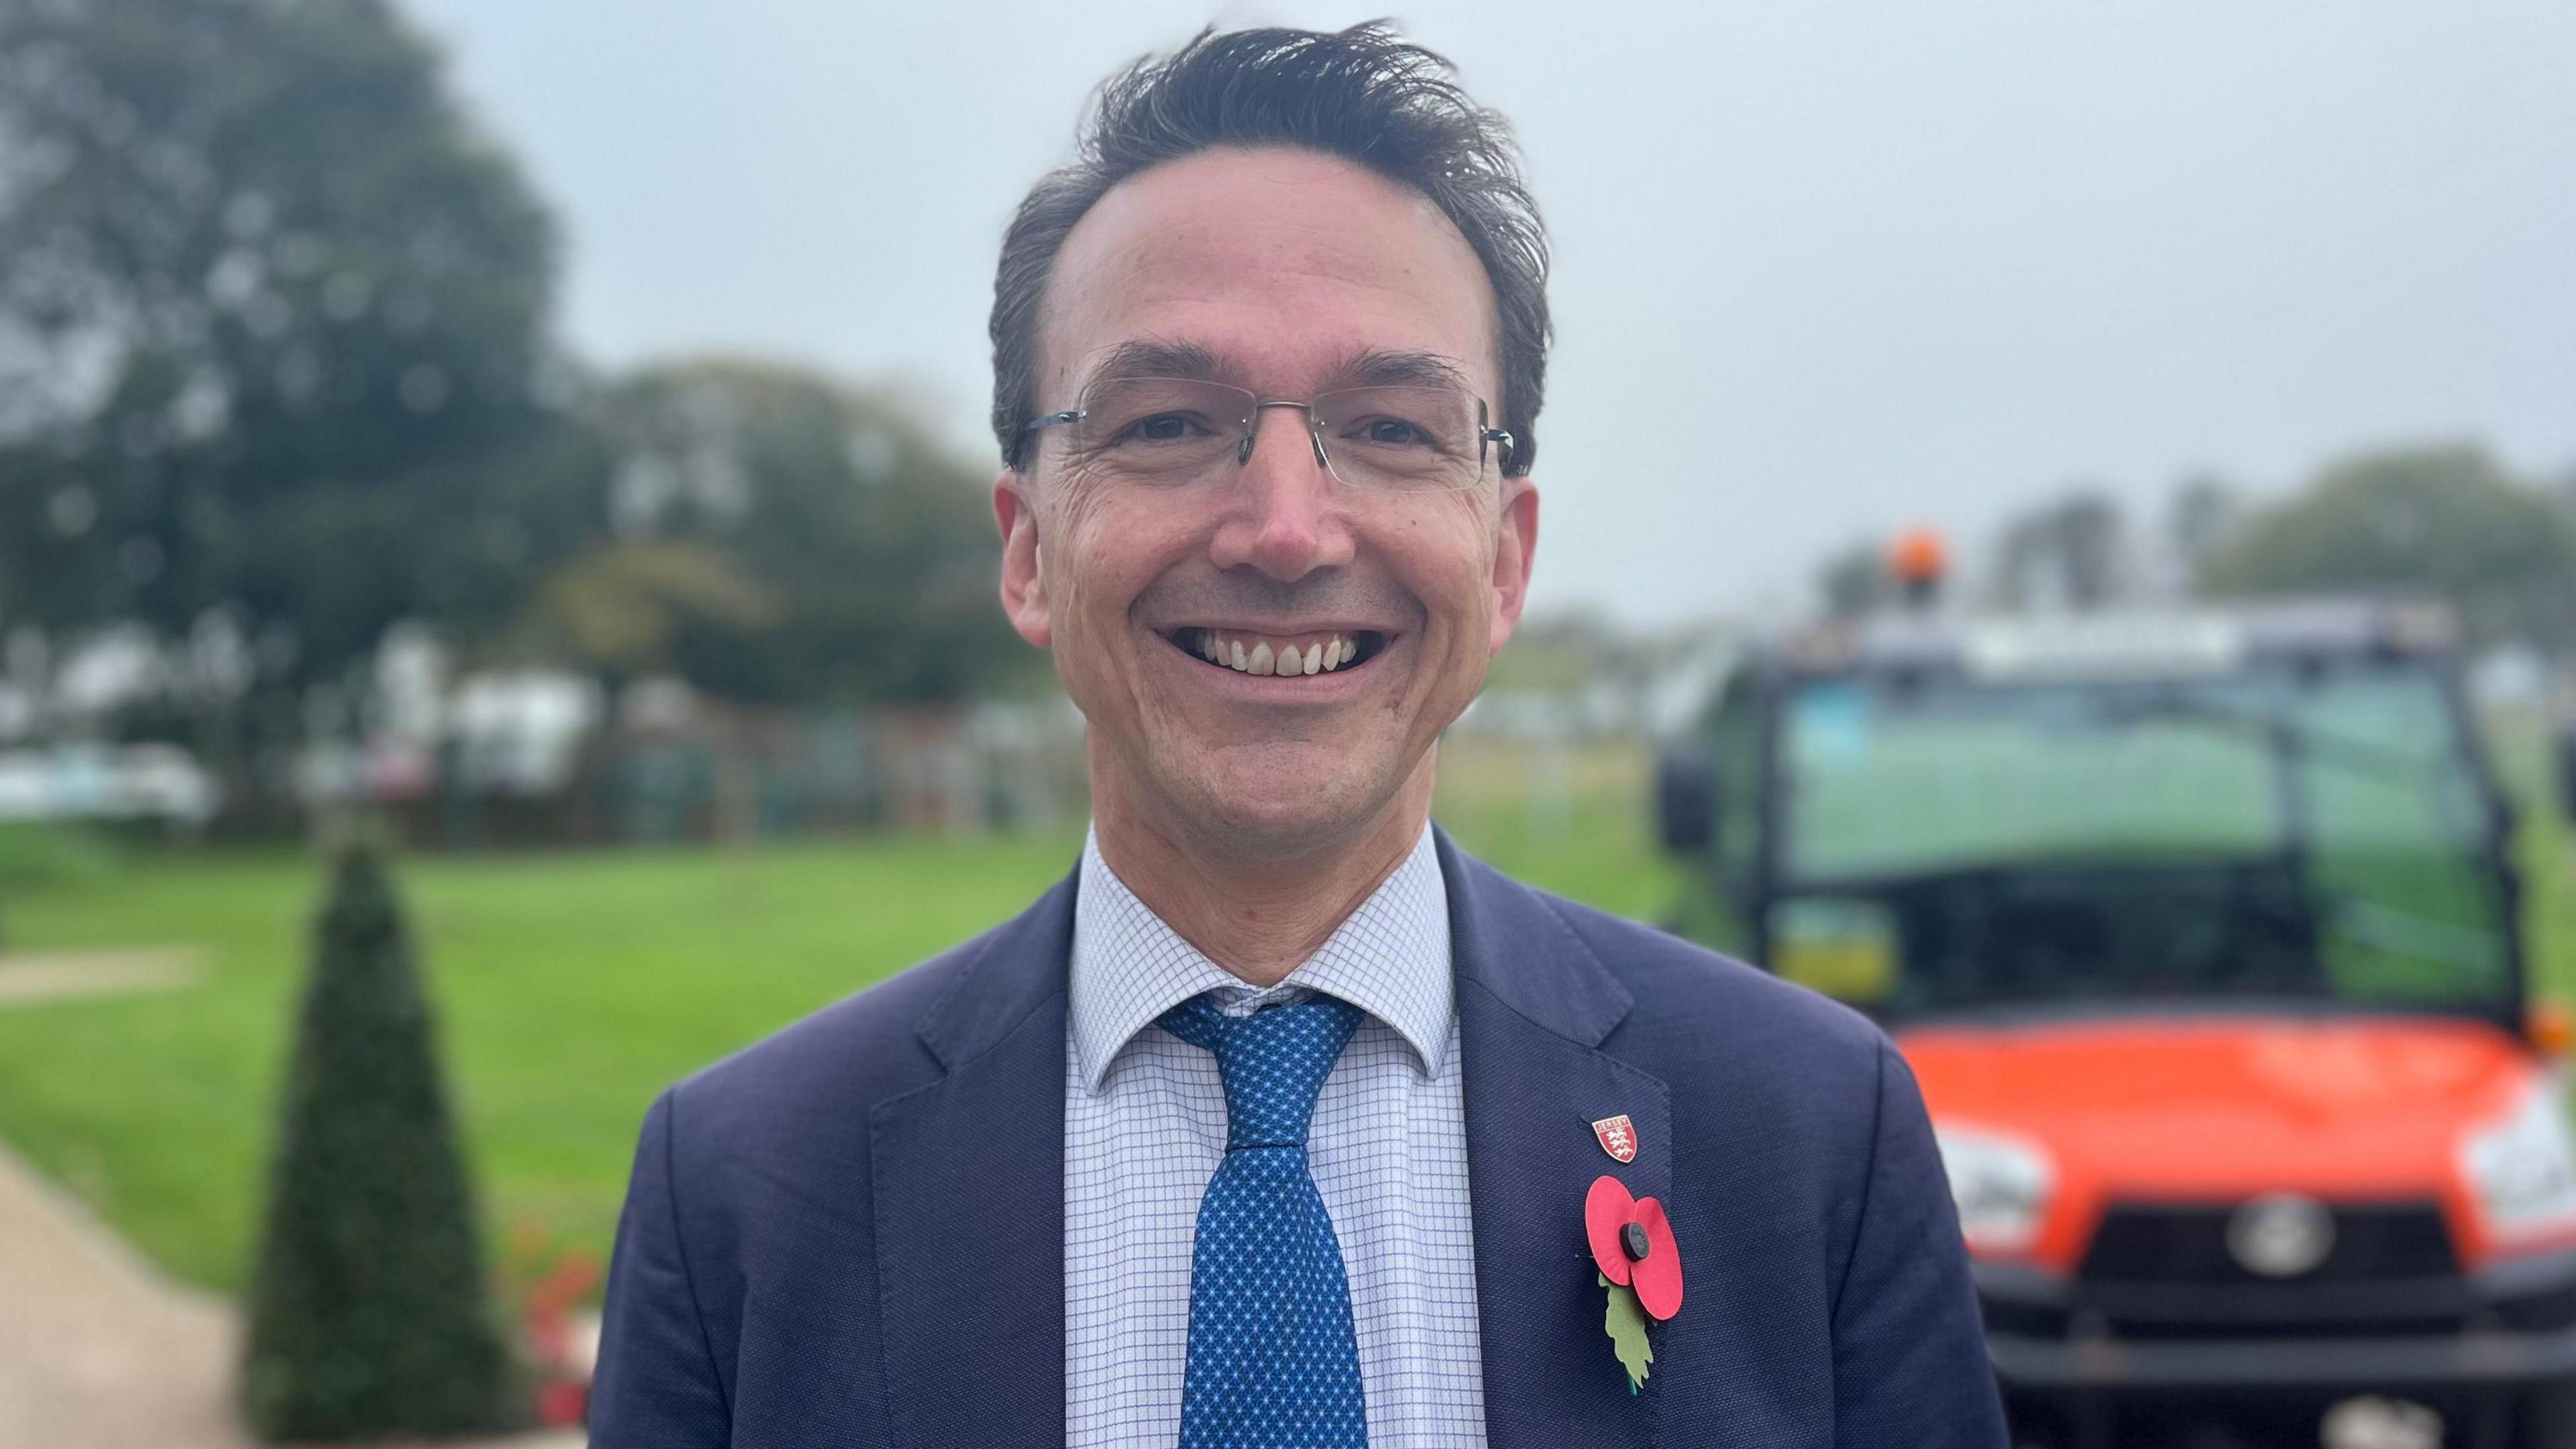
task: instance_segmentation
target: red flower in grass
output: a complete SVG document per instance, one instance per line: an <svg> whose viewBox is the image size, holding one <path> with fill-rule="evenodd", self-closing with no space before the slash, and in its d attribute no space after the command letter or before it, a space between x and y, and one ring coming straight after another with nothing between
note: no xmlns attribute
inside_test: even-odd
<svg viewBox="0 0 2576 1449"><path fill-rule="evenodd" d="M1679 1309L1683 1296L1683 1277L1676 1239L1662 1204L1655 1198L1636 1199L1617 1178L1603 1174L1590 1186L1585 1203L1585 1222L1590 1251L1600 1274L1615 1284L1631 1286L1645 1312L1658 1321L1671 1319Z"/></svg>

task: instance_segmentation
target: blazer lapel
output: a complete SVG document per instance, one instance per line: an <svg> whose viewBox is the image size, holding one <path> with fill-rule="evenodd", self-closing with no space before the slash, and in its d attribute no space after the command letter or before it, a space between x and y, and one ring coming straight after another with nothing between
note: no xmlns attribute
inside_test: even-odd
<svg viewBox="0 0 2576 1449"><path fill-rule="evenodd" d="M1066 1075L1066 1002L1074 881L1070 877L997 935L917 1028L922 1041L945 1070L938 1082L878 1104L872 1116L871 1158L884 1361L893 1443L922 1446L1060 1442L1064 1432L1063 1103Z"/></svg>
<svg viewBox="0 0 2576 1449"><path fill-rule="evenodd" d="M925 1445L1057 1442L1064 1432L1063 1110L1067 989L1074 883L1070 877L989 943L917 1029L944 1076L873 1110L870 1153L886 1382L894 1443ZM1669 1197L1669 1102L1663 1082L1597 1049L1630 1008L1630 994L1533 894L1461 853L1443 832L1436 841L1448 890L1458 996L1488 1442L1497 1449L1582 1443L1652 1445L1660 1397L1657 1377L1632 1397L1603 1328L1604 1305L1582 1230L1582 1198L1595 1177L1609 1172L1638 1196ZM1616 1114L1630 1117L1641 1146L1625 1166L1602 1151L1590 1123Z"/></svg>
<svg viewBox="0 0 2576 1449"><path fill-rule="evenodd" d="M1437 842L1449 895L1458 1002L1488 1443L1498 1449L1526 1446L1652 1444L1656 1436L1660 1370L1633 1396L1604 1329L1605 1295L1596 1280L1581 1219L1585 1193L1600 1174L1617 1176L1637 1197L1669 1198L1671 1168L1668 1095L1663 1082L1597 1049L1630 1008L1631 995L1534 894L1459 852L1443 832ZM1631 1118L1639 1145L1633 1162L1621 1165L1603 1149L1590 1124L1618 1114Z"/></svg>

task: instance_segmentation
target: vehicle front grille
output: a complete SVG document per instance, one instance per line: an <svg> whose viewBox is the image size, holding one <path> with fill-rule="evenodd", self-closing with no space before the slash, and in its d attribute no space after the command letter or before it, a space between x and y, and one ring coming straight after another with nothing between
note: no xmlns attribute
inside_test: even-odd
<svg viewBox="0 0 2576 1449"><path fill-rule="evenodd" d="M2228 1229L2238 1203L2174 1204L2115 1203L2105 1212L2060 1309L2068 1335L2140 1340L2293 1337L2413 1337L2454 1335L2491 1316L2464 1275L2438 1205L2422 1201L2328 1204L2335 1233L2328 1255L2308 1272L2281 1279L2258 1275L2237 1262L2228 1245Z"/></svg>
<svg viewBox="0 0 2576 1449"><path fill-rule="evenodd" d="M2523 1332L2562 1332L2576 1325L2576 1286L2563 1286L2531 1295L2504 1299L2495 1306L2506 1327Z"/></svg>
<svg viewBox="0 0 2576 1449"><path fill-rule="evenodd" d="M2228 1226L2238 1204L2206 1205L2115 1204L2104 1214L2077 1275L2080 1282L2239 1285L2273 1282L2239 1265L2227 1246ZM2371 1282L2455 1277L2461 1270L2439 1206L2426 1202L2330 1204L2335 1231L2332 1249L2318 1266L2294 1280L2302 1284Z"/></svg>

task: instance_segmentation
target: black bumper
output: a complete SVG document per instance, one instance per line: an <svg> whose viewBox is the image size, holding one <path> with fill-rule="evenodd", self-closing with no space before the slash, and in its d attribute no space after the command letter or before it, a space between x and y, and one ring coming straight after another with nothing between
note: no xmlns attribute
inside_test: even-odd
<svg viewBox="0 0 2576 1449"><path fill-rule="evenodd" d="M1976 1284L1987 1313L1989 1352L2006 1389L2043 1394L2212 1391L2361 1393L2535 1387L2576 1381L2576 1252L2514 1261L2475 1275L2375 1285L2265 1285L2255 1293L2182 1285L2088 1285L2019 1267L1978 1264Z"/></svg>
<svg viewBox="0 0 2576 1449"><path fill-rule="evenodd" d="M2540 1386L2576 1377L2576 1329L2552 1334L2472 1333L2450 1338L2392 1339L2280 1339L2192 1342L2049 1341L1989 1335L1989 1348L1998 1376L2010 1388L2039 1391L2188 1390L2272 1390L2342 1392L2400 1392L2412 1389Z"/></svg>

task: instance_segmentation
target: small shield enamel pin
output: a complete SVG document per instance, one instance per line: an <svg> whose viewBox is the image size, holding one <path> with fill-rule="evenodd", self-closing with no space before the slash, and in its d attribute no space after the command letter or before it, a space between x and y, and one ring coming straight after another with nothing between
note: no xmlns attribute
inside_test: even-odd
<svg viewBox="0 0 2576 1449"><path fill-rule="evenodd" d="M1621 1114L1594 1121L1590 1124L1602 1149L1614 1160L1624 1165L1634 1162L1639 1144L1629 1116Z"/></svg>

